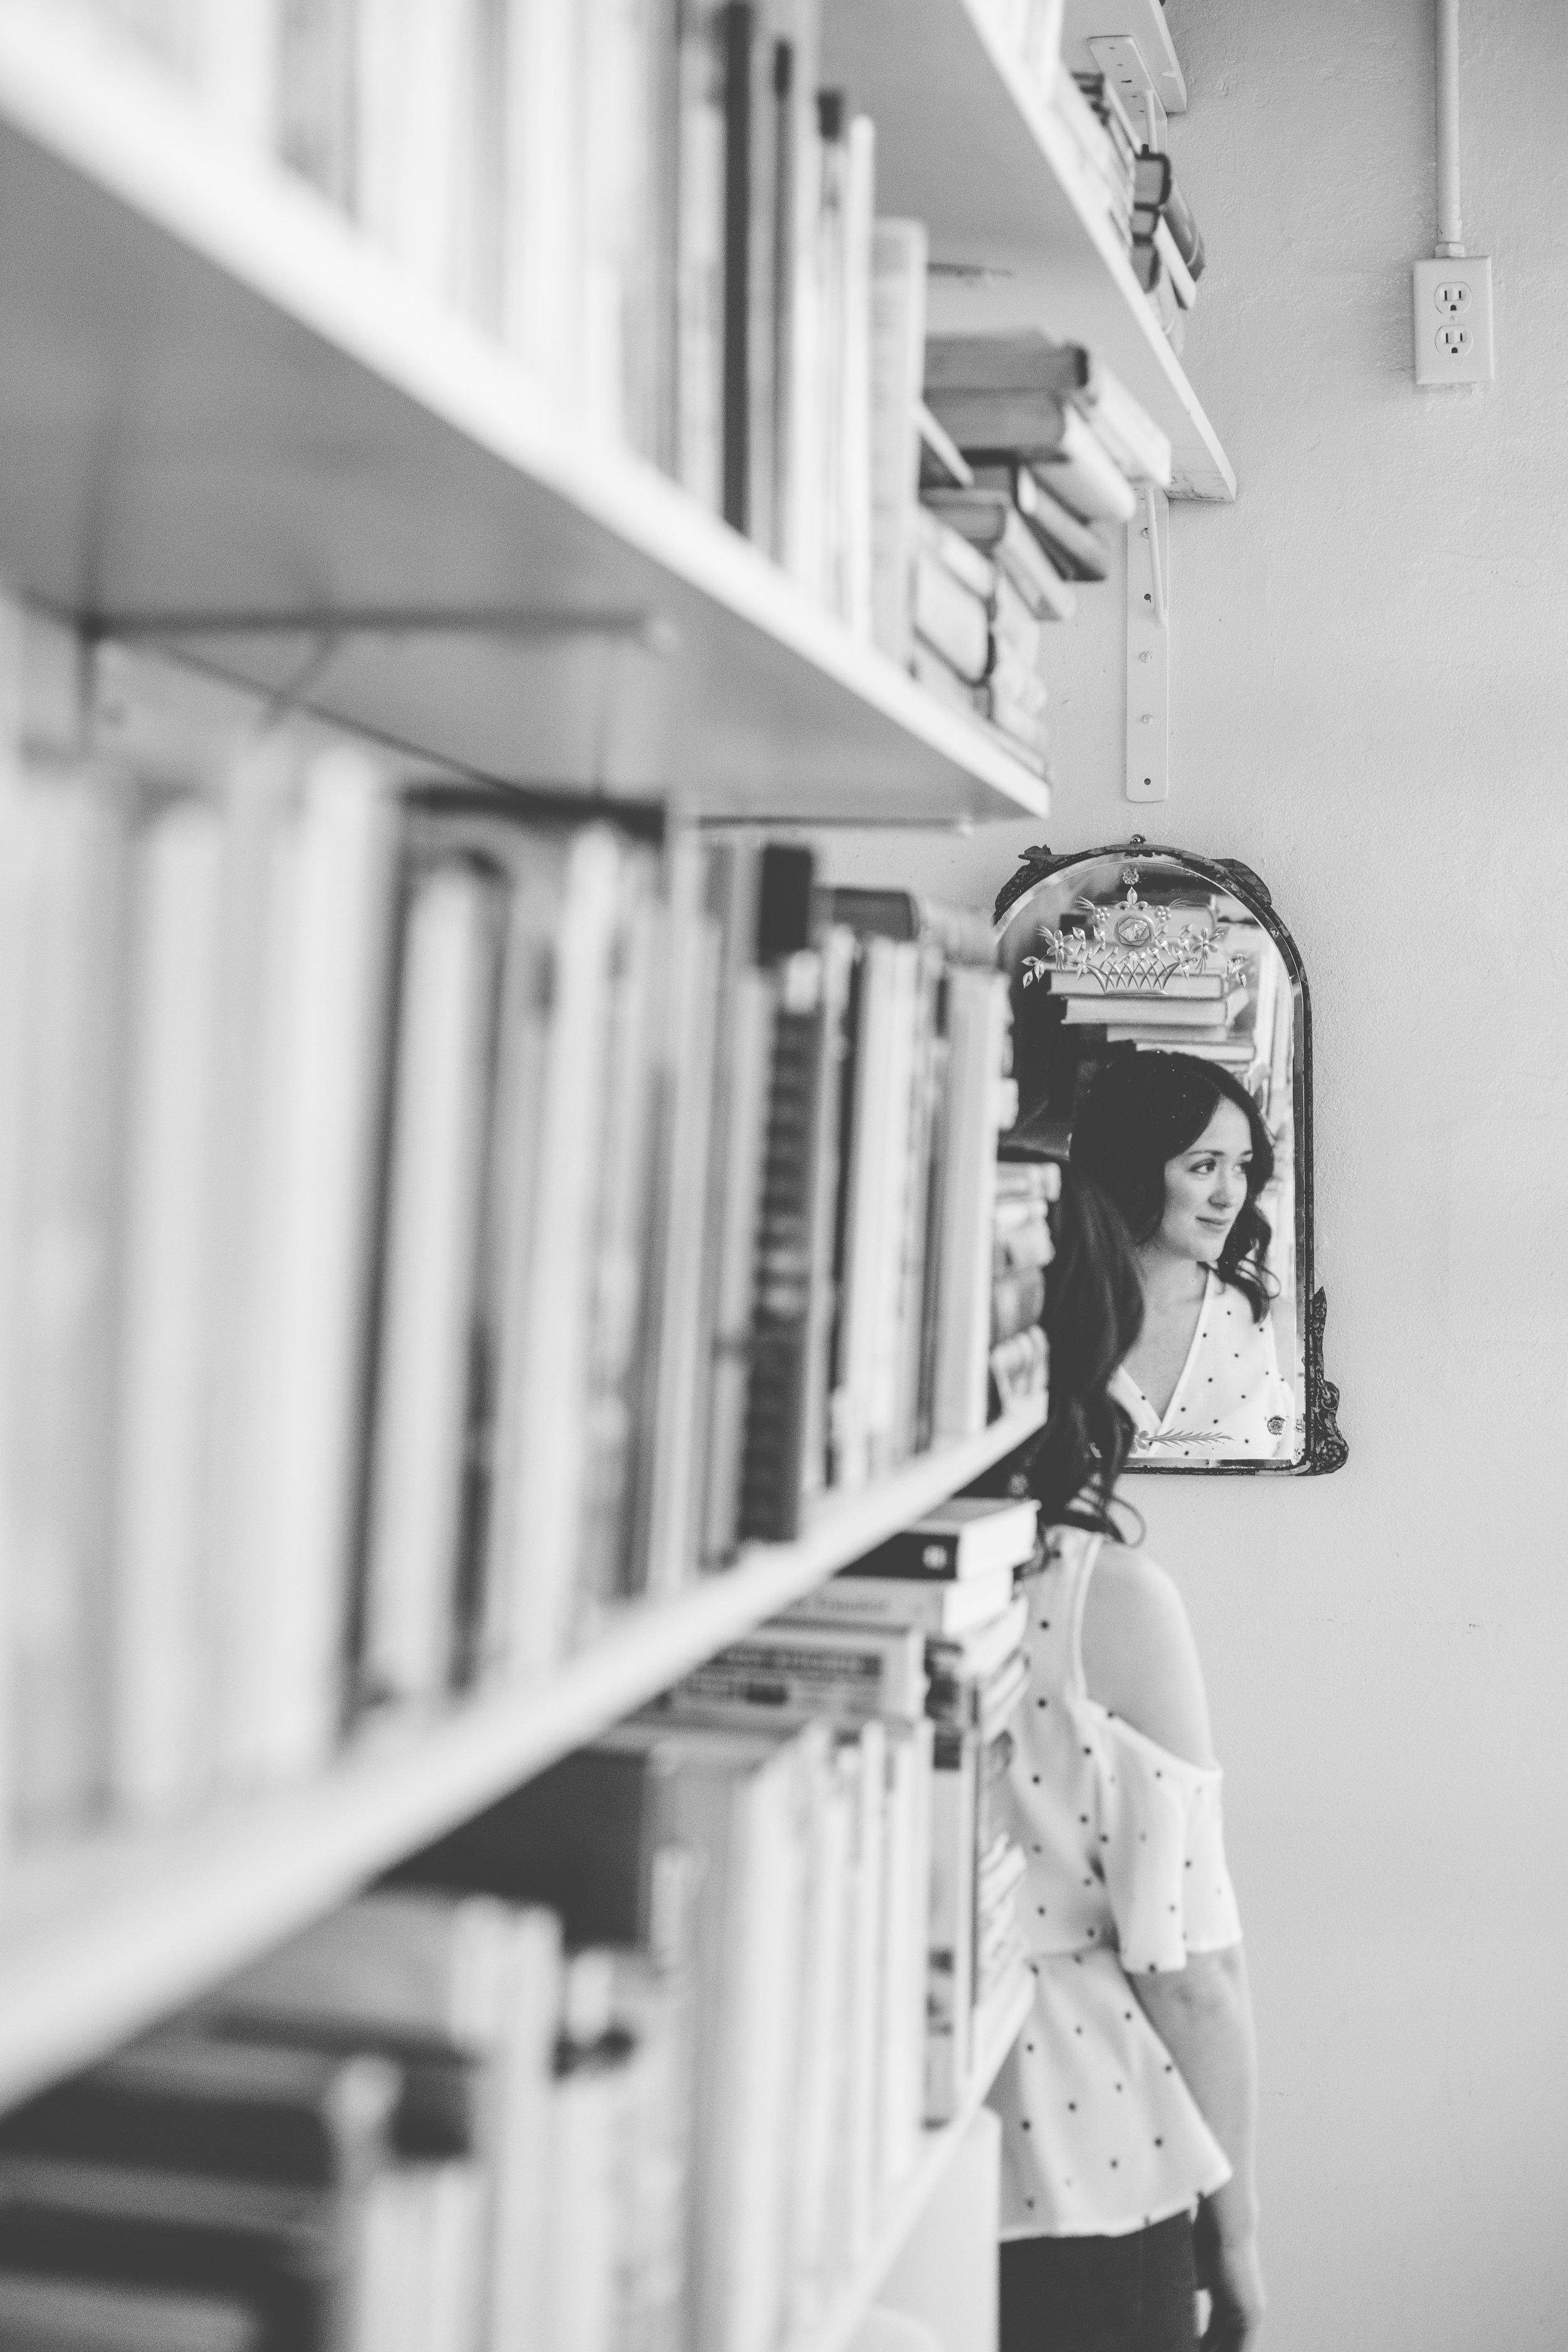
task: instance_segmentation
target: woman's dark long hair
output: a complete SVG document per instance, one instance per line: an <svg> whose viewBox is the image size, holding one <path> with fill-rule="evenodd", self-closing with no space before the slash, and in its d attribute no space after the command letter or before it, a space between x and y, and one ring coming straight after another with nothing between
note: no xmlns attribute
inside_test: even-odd
<svg viewBox="0 0 1568 2352"><path fill-rule="evenodd" d="M1107 1392L1109 1381L1138 1337L1143 1320L1143 1294L1139 1268L1123 1220L1103 1191L1074 1168L1063 1167L1060 1196L1053 1218L1056 1256L1047 1274L1047 1301L1042 1320L1049 1348L1049 1409L1046 1426L1028 1460L1027 1486L1041 1503L1041 1525L1083 1525L1121 1538L1110 1515L1115 1486L1131 1445L1133 1423Z"/></svg>
<svg viewBox="0 0 1568 2352"><path fill-rule="evenodd" d="M1246 1202L1231 1227L1214 1267L1215 1274L1246 1296L1257 1323L1266 1318L1275 1286L1266 1266L1273 1229L1256 1203L1274 1173L1274 1148L1258 1107L1229 1069L1191 1055L1133 1049L1111 1055L1095 1076L1074 1116L1070 1144L1071 1165L1103 1188L1121 1213L1135 1244L1145 1244L1158 1233L1166 1207L1165 1165L1198 1141L1222 1099L1237 1107L1247 1119L1252 1149Z"/></svg>

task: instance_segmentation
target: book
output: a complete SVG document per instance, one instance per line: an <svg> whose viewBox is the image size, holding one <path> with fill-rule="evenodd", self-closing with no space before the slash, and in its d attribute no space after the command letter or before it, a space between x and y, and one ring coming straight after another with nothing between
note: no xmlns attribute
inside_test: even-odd
<svg viewBox="0 0 1568 2352"><path fill-rule="evenodd" d="M957 1580L888 1575L860 1577L844 1570L779 1613L780 1623L842 1623L917 1627L929 1635L955 1637L989 1622L1005 1608L1012 1594L1012 1568L1000 1560L983 1572Z"/></svg>
<svg viewBox="0 0 1568 2352"><path fill-rule="evenodd" d="M1069 583L1060 575L1007 493L977 486L967 490L927 493L926 505L976 546L986 551L1007 575L1031 614L1041 619L1069 620L1076 609L1076 596Z"/></svg>
<svg viewBox="0 0 1568 2352"><path fill-rule="evenodd" d="M379 2269L389 2188L398 2175L386 2160L399 2077L385 2060L232 2042L172 2031L154 2036L25 2104L0 2121L6 2196L0 2212L0 2271L47 2270L103 2282L126 2280L164 2291L222 2289L263 2316L268 2338L314 2352L348 2352L359 2307Z"/></svg>
<svg viewBox="0 0 1568 2352"><path fill-rule="evenodd" d="M500 878L462 859L438 859L411 877L402 948L397 1066L394 1081L363 1627L358 1665L362 1693L371 1700L432 1698L455 1679L459 1553L464 1533L465 1475L489 1087L496 1034L503 908Z"/></svg>
<svg viewBox="0 0 1568 2352"><path fill-rule="evenodd" d="M748 1396L741 1473L740 1534L765 1540L790 1540L798 1528L805 1464L813 1240L823 1064L822 975L820 958L804 944L809 930L812 865L808 854L775 846L764 853L759 918L758 953L778 963L778 987L757 1217Z"/></svg>
<svg viewBox="0 0 1568 2352"><path fill-rule="evenodd" d="M1180 1032L1224 1034L1248 1002L1246 985L1233 985L1225 996L1175 997L1171 995L1126 997L1115 992L1096 997L1076 994L1064 998L1062 1019L1067 1025L1113 1024Z"/></svg>
<svg viewBox="0 0 1568 2352"><path fill-rule="evenodd" d="M10 1675L14 1822L24 1836L61 1832L101 1809L109 1792L107 1734L114 1335L113 1276L120 1117L119 981L124 949L126 822L122 805L92 770L38 763L14 793L17 1032L13 1413Z"/></svg>
<svg viewBox="0 0 1568 2352"><path fill-rule="evenodd" d="M1195 283L1179 250L1167 221L1162 217L1152 230L1152 244L1161 261L1164 277L1183 310L1189 310L1194 306L1196 296Z"/></svg>
<svg viewBox="0 0 1568 2352"><path fill-rule="evenodd" d="M982 911L941 900L917 889L840 885L821 894L828 919L864 935L872 933L900 940L926 942L948 961L993 969L996 953L995 938L988 918Z"/></svg>
<svg viewBox="0 0 1568 2352"><path fill-rule="evenodd" d="M927 1684L922 1635L913 1627L817 1626L793 1623L759 1626L751 1635L717 1652L649 1705L644 1715L648 1721L722 1714L727 1721L771 1719L785 1726L823 1717L855 1721L877 1715L890 1722L917 1720L924 1709Z"/></svg>
<svg viewBox="0 0 1568 2352"><path fill-rule="evenodd" d="M984 680L991 666L992 642L988 595L975 593L928 545L918 549L912 566L911 621L916 635L937 652L961 679L977 685Z"/></svg>
<svg viewBox="0 0 1568 2352"><path fill-rule="evenodd" d="M995 1177L995 1139L1003 1116L1001 1068L1010 1017L1006 987L997 975L958 968L948 981L950 1057L944 1130L944 1166L941 1210L938 1354L934 1369L931 1426L937 1439L956 1438L984 1425L990 1234Z"/></svg>
<svg viewBox="0 0 1568 2352"><path fill-rule="evenodd" d="M1093 526L1079 520L1037 478L1028 467L981 463L973 471L976 487L1005 490L1041 545L1053 568L1070 580L1103 580L1107 575L1108 558Z"/></svg>
<svg viewBox="0 0 1568 2352"><path fill-rule="evenodd" d="M931 488L969 488L973 479L972 470L954 441L922 399L918 404L916 413L920 444L920 488L922 495Z"/></svg>
<svg viewBox="0 0 1568 2352"><path fill-rule="evenodd" d="M1082 412L1114 460L1131 478L1152 480L1157 487L1169 487L1171 462L1170 441L1103 362L1082 345L1054 342L1033 329L994 335L939 337L927 340L927 377L952 389L998 393L1040 393L1065 401Z"/></svg>
<svg viewBox="0 0 1568 2352"><path fill-rule="evenodd" d="M1021 1591L1009 1597L1002 1608L984 1622L960 1632L931 1634L927 1637L926 1658L931 1675L986 1685L1003 1672L1021 1648L1028 1620L1028 1596Z"/></svg>
<svg viewBox="0 0 1568 2352"><path fill-rule="evenodd" d="M1038 1506L1033 1501L959 1496L881 1544L855 1564L855 1575L963 1580L987 1575L1001 1564L1011 1570L1025 1565L1033 1556L1037 1539Z"/></svg>
<svg viewBox="0 0 1568 2352"><path fill-rule="evenodd" d="M921 453L919 414L924 347L927 236L923 223L883 218L875 225L871 279L871 593L873 641L902 667L908 660L910 625L923 626L917 531Z"/></svg>
<svg viewBox="0 0 1568 2352"><path fill-rule="evenodd" d="M34 2271L0 2271L0 2336L12 2352L264 2352L264 2324L260 2314L243 2302L216 2294L152 2288L131 2282L100 2283Z"/></svg>
<svg viewBox="0 0 1568 2352"><path fill-rule="evenodd" d="M112 1801L130 1817L164 1818L195 1802L210 1786L214 1732L203 1651L211 1612L202 1494L207 1403L208 1297L215 1238L220 923L223 905L223 826L216 808L184 795L146 810L132 838L130 1016L122 1199L123 1265L117 1378L117 1457L113 1487L111 1670L109 1727Z"/></svg>
<svg viewBox="0 0 1568 2352"><path fill-rule="evenodd" d="M933 1734L932 1819L928 1991L924 2083L924 2118L929 2125L945 2122L955 2113L967 2085L973 2061L976 1844L980 1740L975 1731L942 1725Z"/></svg>

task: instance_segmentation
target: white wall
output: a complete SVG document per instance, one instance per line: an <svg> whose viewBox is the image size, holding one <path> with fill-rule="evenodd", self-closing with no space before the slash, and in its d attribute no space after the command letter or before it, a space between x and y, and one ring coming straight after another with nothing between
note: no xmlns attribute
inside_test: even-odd
<svg viewBox="0 0 1568 2352"><path fill-rule="evenodd" d="M1494 254L1500 375L1484 392L1418 394L1411 376L1408 265L1433 238L1432 0L1170 0L1193 100L1171 142L1211 253L1186 361L1239 474L1237 506L1173 514L1173 798L1144 823L1120 798L1120 622L1109 591L1058 657L1057 849L1133 830L1255 865L1306 954L1316 1018L1319 1258L1351 1465L1321 1482L1140 1482L1153 1548L1181 1572L1206 1654L1264 2048L1263 2161L1274 2352L1475 2352L1568 2342L1568 13L1558 0L1467 0L1462 28L1465 222L1470 250ZM956 844L840 843L837 859L987 900L1031 829L1003 827Z"/></svg>

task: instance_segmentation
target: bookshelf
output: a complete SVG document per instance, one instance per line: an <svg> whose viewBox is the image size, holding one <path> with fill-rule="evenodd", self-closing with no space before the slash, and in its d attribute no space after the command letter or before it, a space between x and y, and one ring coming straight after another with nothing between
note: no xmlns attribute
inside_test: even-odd
<svg viewBox="0 0 1568 2352"><path fill-rule="evenodd" d="M829 15L829 68L854 89L876 121L879 207L928 221L932 261L975 271L974 278L932 278L929 320L933 331L980 332L1032 325L1095 351L1173 441L1173 497L1226 501L1236 495L1236 474L1137 281L1125 249L1081 173L1069 142L998 33L984 0L846 0Z"/></svg>
<svg viewBox="0 0 1568 2352"><path fill-rule="evenodd" d="M394 1861L608 1727L693 1666L971 1481L1039 1427L1037 1409L993 1423L982 1434L918 1458L873 1488L825 1504L795 1544L748 1547L735 1567L668 1601L638 1602L540 1689L496 1688L433 1722L390 1721L363 1735L323 1778L242 1802L226 1802L189 1822L159 1832L104 1834L21 1857L5 1878L0 1927L0 2105L100 2053L297 1928Z"/></svg>
<svg viewBox="0 0 1568 2352"><path fill-rule="evenodd" d="M682 817L754 824L951 824L1047 815L1049 792L995 734L934 698L663 476L554 411L515 361L408 282L361 234L283 170L243 152L154 70L103 48L48 0L0 0L0 424L10 460L0 479L0 575L15 595L85 631L155 649L458 773L676 804ZM28 2096L192 2000L425 1843L574 1749L980 1475L1040 1426L1034 1406L808 1512L798 1541L745 1547L734 1566L672 1597L629 1603L548 1677L499 1682L438 1709L387 1711L312 1777L220 1801L155 1829L105 1828L21 1850L0 1865L0 2108ZM845 2352L901 2249L930 2209L1027 2006L1023 1984L991 2021L956 2116L922 2140L855 2276L785 2352ZM1033 139L1033 115L968 7L921 0L910 32L933 102L956 35ZM1050 169L1038 140L1007 183L1020 236L1048 229L1042 265L1071 276L1082 258L1040 193ZM899 208L900 100L856 76L884 136L883 212ZM952 242L940 169L907 202ZM1144 379L1105 336L1107 353L1146 400ZM1170 397L1202 420L1180 382Z"/></svg>
<svg viewBox="0 0 1568 2352"><path fill-rule="evenodd" d="M652 467L589 439L543 405L517 364L406 282L357 232L280 169L235 153L184 95L35 10L0 11L0 431L10 457L0 488L0 561L15 591L64 615L144 640L424 755L500 779L643 795L677 782L697 815L758 822L945 824L1047 813L1048 789L976 722L938 702Z"/></svg>

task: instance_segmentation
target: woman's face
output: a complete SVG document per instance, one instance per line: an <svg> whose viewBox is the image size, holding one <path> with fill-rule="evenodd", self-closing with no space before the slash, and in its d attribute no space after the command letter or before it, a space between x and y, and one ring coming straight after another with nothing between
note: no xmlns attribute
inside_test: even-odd
<svg viewBox="0 0 1568 2352"><path fill-rule="evenodd" d="M1188 1148L1165 1164L1165 1207L1157 1240L1169 1253L1209 1265L1216 1262L1230 1229L1246 1202L1252 1161L1252 1139L1248 1119L1238 1107L1222 1097L1203 1133Z"/></svg>

